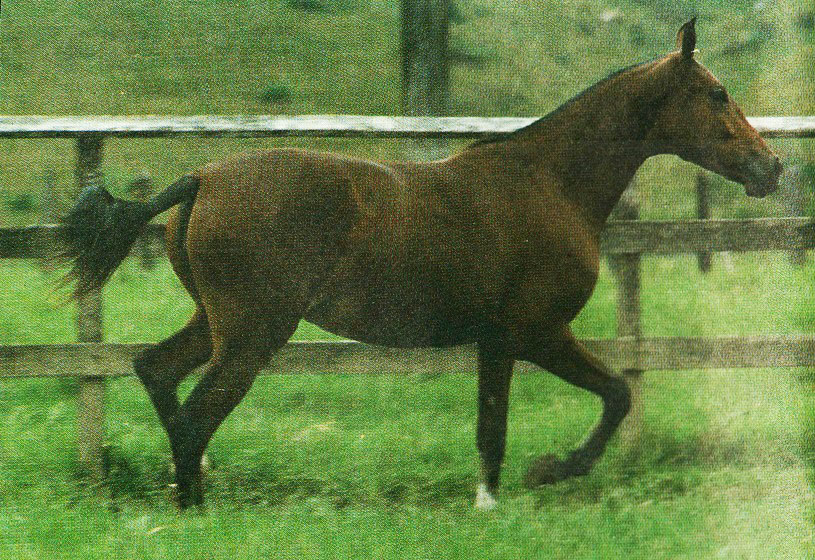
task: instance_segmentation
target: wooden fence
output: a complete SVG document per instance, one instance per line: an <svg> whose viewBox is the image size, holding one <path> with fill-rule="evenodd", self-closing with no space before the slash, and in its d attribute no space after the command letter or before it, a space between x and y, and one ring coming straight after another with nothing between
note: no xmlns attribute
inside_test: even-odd
<svg viewBox="0 0 815 560"><path fill-rule="evenodd" d="M639 307L640 295L640 256L646 254L705 253L717 251L800 250L815 248L815 220L804 217L739 220L695 220L676 222L641 222L630 212L607 226L602 239L602 251L611 257L618 280L618 338L586 341L609 365L628 375L637 392L639 374L646 370L758 367L790 367L815 365L815 335L642 338ZM322 116L151 117L137 118L96 117L62 118L21 116L0 118L0 138L67 138L76 140L76 184L80 188L99 180L103 143L106 137L146 138L180 136L235 137L319 136L324 137L424 138L475 138L498 132L508 132L531 123L531 118L457 118ZM106 377L132 375L131 359L143 345L103 344L101 292L94 292L77 303L77 344L57 345L0 346L0 377L75 376L80 378L78 437L80 460L92 476L100 480L104 475L104 385ZM266 373L396 373L437 368L439 363L452 370L475 371L475 355L472 347L442 349L396 350L348 342L292 342L276 355ZM46 225L23 228L0 228L0 258L40 258L56 254L57 225ZM815 138L815 117L762 117L749 120L767 138ZM151 223L145 233L147 245L160 245L163 226Z"/></svg>

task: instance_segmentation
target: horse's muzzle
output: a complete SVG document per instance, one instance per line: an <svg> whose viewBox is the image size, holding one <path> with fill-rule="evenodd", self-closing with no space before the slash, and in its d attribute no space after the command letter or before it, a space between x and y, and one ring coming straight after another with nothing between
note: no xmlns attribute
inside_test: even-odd
<svg viewBox="0 0 815 560"><path fill-rule="evenodd" d="M744 181L745 191L747 196L761 198L776 191L778 187L779 178L783 170L783 165L778 156L773 153L769 159L770 160L756 161L747 166L750 172L748 178Z"/></svg>

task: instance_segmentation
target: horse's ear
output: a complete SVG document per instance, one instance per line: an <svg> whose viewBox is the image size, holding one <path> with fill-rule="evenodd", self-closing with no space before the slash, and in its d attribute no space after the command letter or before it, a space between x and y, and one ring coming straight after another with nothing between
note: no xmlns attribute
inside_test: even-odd
<svg viewBox="0 0 815 560"><path fill-rule="evenodd" d="M680 28L677 34L676 46L678 50L680 50L683 58L687 60L692 59L695 51L696 43L696 36L695 27L696 17L694 17Z"/></svg>

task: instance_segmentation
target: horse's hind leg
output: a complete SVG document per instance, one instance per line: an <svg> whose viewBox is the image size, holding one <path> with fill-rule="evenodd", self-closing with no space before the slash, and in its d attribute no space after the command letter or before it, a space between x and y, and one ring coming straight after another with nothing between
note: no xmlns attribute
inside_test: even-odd
<svg viewBox="0 0 815 560"><path fill-rule="evenodd" d="M134 361L134 369L144 386L169 437L171 446L175 455L175 438L171 431L171 419L176 413L179 407L177 389L180 382L196 368L209 360L212 353L211 335L207 315L201 302L194 282L185 246L185 234L190 208L186 202L180 207L170 209L165 230L167 254L174 271L185 288L196 303L197 308L185 327L170 337L140 353Z"/></svg>
<svg viewBox="0 0 815 560"><path fill-rule="evenodd" d="M180 382L196 368L209 360L212 353L212 347L209 327L206 314L203 309L199 307L185 327L164 341L141 352L134 360L134 369L144 386L169 437L171 446L175 455L175 435L171 432L172 426L171 420L179 408L177 389Z"/></svg>
<svg viewBox="0 0 815 560"><path fill-rule="evenodd" d="M545 455L537 459L530 468L524 481L528 487L557 482L566 478L587 474L596 460L602 455L609 440L630 409L631 401L630 390L623 379L611 373L598 359L591 355L573 335L566 326L561 333L526 348L519 357L542 367L569 383L597 394L603 401L602 417L583 444L569 454L566 460L560 460L551 455Z"/></svg>
<svg viewBox="0 0 815 560"><path fill-rule="evenodd" d="M282 346L296 329L299 317L290 317L287 321L274 321L275 325L261 324L252 320L240 323L229 321L233 327L213 335L214 348L212 357L205 370L201 379L173 418L171 430L177 437L177 447L174 459L176 464L176 480L180 507L203 504L203 490L201 484L201 459L212 436L229 413L239 404L250 388L258 372L268 361L272 353Z"/></svg>

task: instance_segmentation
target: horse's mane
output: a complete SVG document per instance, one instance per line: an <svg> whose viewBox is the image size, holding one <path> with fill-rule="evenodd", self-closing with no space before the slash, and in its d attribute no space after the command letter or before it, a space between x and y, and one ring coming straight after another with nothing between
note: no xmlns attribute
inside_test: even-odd
<svg viewBox="0 0 815 560"><path fill-rule="evenodd" d="M525 126L510 132L498 133L492 134L477 140L469 145L467 149L489 144L501 142L515 138L519 135L544 124L559 113L599 87L618 76L631 70L647 64L653 61L649 61L631 65L613 72L603 79L595 83L577 94L546 115Z"/></svg>

